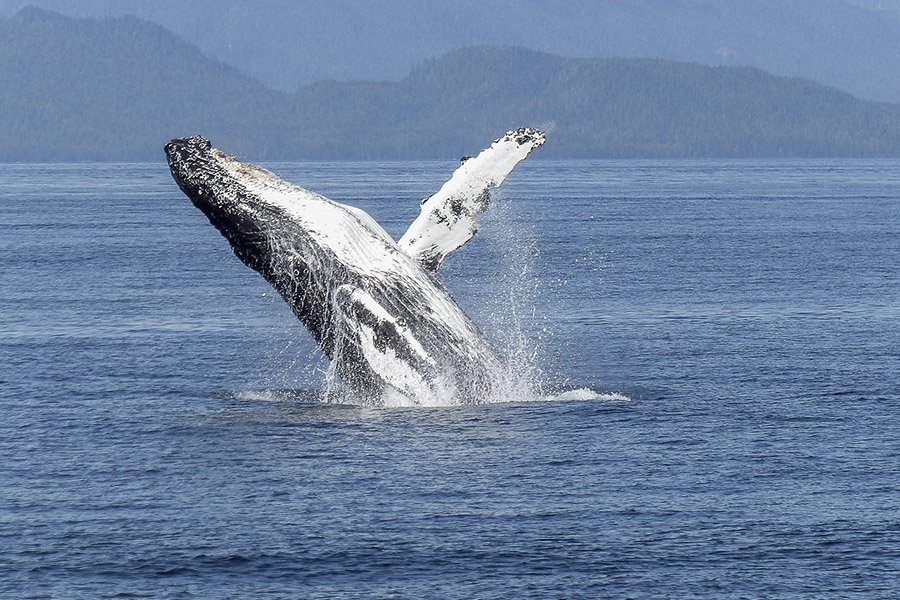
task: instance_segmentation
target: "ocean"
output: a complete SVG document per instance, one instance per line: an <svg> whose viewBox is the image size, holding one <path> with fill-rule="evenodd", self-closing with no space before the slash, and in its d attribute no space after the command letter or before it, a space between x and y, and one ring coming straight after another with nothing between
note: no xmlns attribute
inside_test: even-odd
<svg viewBox="0 0 900 600"><path fill-rule="evenodd" d="M499 191L476 239L449 258L440 274L447 287L537 393L474 406L387 408L322 402L327 367L303 327L264 281L234 257L226 242L178 190L163 164L2 165L0 185L0 598L900 598L900 160L676 161L542 161L535 157L521 165ZM278 174L339 201L362 207L397 238L456 166L451 162L299 163L267 164Z"/></svg>

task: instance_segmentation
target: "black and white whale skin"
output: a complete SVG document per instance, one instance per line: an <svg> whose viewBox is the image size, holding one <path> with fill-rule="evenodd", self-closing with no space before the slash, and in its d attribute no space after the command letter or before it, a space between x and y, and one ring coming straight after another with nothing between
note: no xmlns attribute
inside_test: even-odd
<svg viewBox="0 0 900 600"><path fill-rule="evenodd" d="M476 231L475 217L489 206L490 189L500 184L517 163L545 141L543 132L527 128L509 132L476 157L464 161L439 192L423 201L421 213L397 243L365 211L336 202L281 179L269 171L226 155L201 136L172 140L164 147L170 170L180 188L229 242L235 254L248 266L260 273L281 295L318 344L349 391L370 404L390 400L416 404L480 402L494 392L501 366L498 354L442 286L435 273L445 256L466 242Z"/></svg>

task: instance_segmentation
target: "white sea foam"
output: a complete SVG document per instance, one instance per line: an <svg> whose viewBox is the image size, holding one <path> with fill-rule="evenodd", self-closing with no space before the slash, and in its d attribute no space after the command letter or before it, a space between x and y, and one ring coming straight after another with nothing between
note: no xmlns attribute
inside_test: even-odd
<svg viewBox="0 0 900 600"><path fill-rule="evenodd" d="M344 389L318 389L264 388L255 390L242 390L223 394L224 398L244 402L277 403L294 403L328 405L394 408L421 407L444 407L458 405L457 399L448 394L430 397L418 404L410 400L406 395L388 388L377 401L356 396ZM511 404L557 402L631 402L631 398L621 392L599 392L586 387L568 390L552 394L534 395L530 391L523 388L503 390L492 396L484 398L482 404Z"/></svg>
<svg viewBox="0 0 900 600"><path fill-rule="evenodd" d="M630 402L631 398L619 392L597 392L588 388L579 388L562 392L545 398L545 401L555 401L559 402L572 401L588 401L611 402Z"/></svg>

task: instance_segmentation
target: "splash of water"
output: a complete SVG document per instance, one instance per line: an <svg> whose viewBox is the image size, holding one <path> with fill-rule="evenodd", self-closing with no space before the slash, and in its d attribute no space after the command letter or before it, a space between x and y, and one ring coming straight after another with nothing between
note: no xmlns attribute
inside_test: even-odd
<svg viewBox="0 0 900 600"><path fill-rule="evenodd" d="M539 366L540 348L536 340L527 335L539 318L536 310L541 281L533 269L539 252L531 224L516 218L517 213L500 189L492 192L492 207L482 220L482 243L488 264L497 264L496 271L477 285L479 292L478 306L473 309L475 320L482 324L485 333L500 354L501 365L494 378L497 383L492 393L482 401L489 403L531 401L544 396L544 374Z"/></svg>

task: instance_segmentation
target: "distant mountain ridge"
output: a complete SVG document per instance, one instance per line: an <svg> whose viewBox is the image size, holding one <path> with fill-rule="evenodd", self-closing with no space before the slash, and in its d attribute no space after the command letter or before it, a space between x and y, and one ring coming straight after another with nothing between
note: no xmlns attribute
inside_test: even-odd
<svg viewBox="0 0 900 600"><path fill-rule="evenodd" d="M846 93L805 80L773 76L752 68L717 67L650 59L571 59L519 48L476 47L459 50L422 64L398 82L321 82L302 87L294 94L275 91L155 24L133 17L75 19L30 7L0 22L0 161L160 160L162 144L169 138L203 132L217 145L251 159L328 159L449 158L479 150L487 138L524 124L548 127L551 134L541 156L552 157L900 156L900 106L862 101Z"/></svg>
<svg viewBox="0 0 900 600"><path fill-rule="evenodd" d="M285 0L153 0L0 0L0 19L30 3L71 16L93 17L134 14L170 29L211 55L241 69L276 90L295 91L297 86L321 80L399 80L424 59L438 57L458 48L478 45L515 46L570 57L615 57L658 58L717 66L752 66L777 75L802 77L842 89L864 99L900 103L900 3L895 0Z"/></svg>
<svg viewBox="0 0 900 600"><path fill-rule="evenodd" d="M234 68L202 54L196 47L158 25L132 17L116 17L97 20L68 18L42 9L26 8L0 24L0 130L0 160L142 160L159 158L160 137L176 135L185 131L212 130L225 138L250 145L264 143L264 124L253 122L253 113L273 111L284 103L284 96L270 91Z"/></svg>

